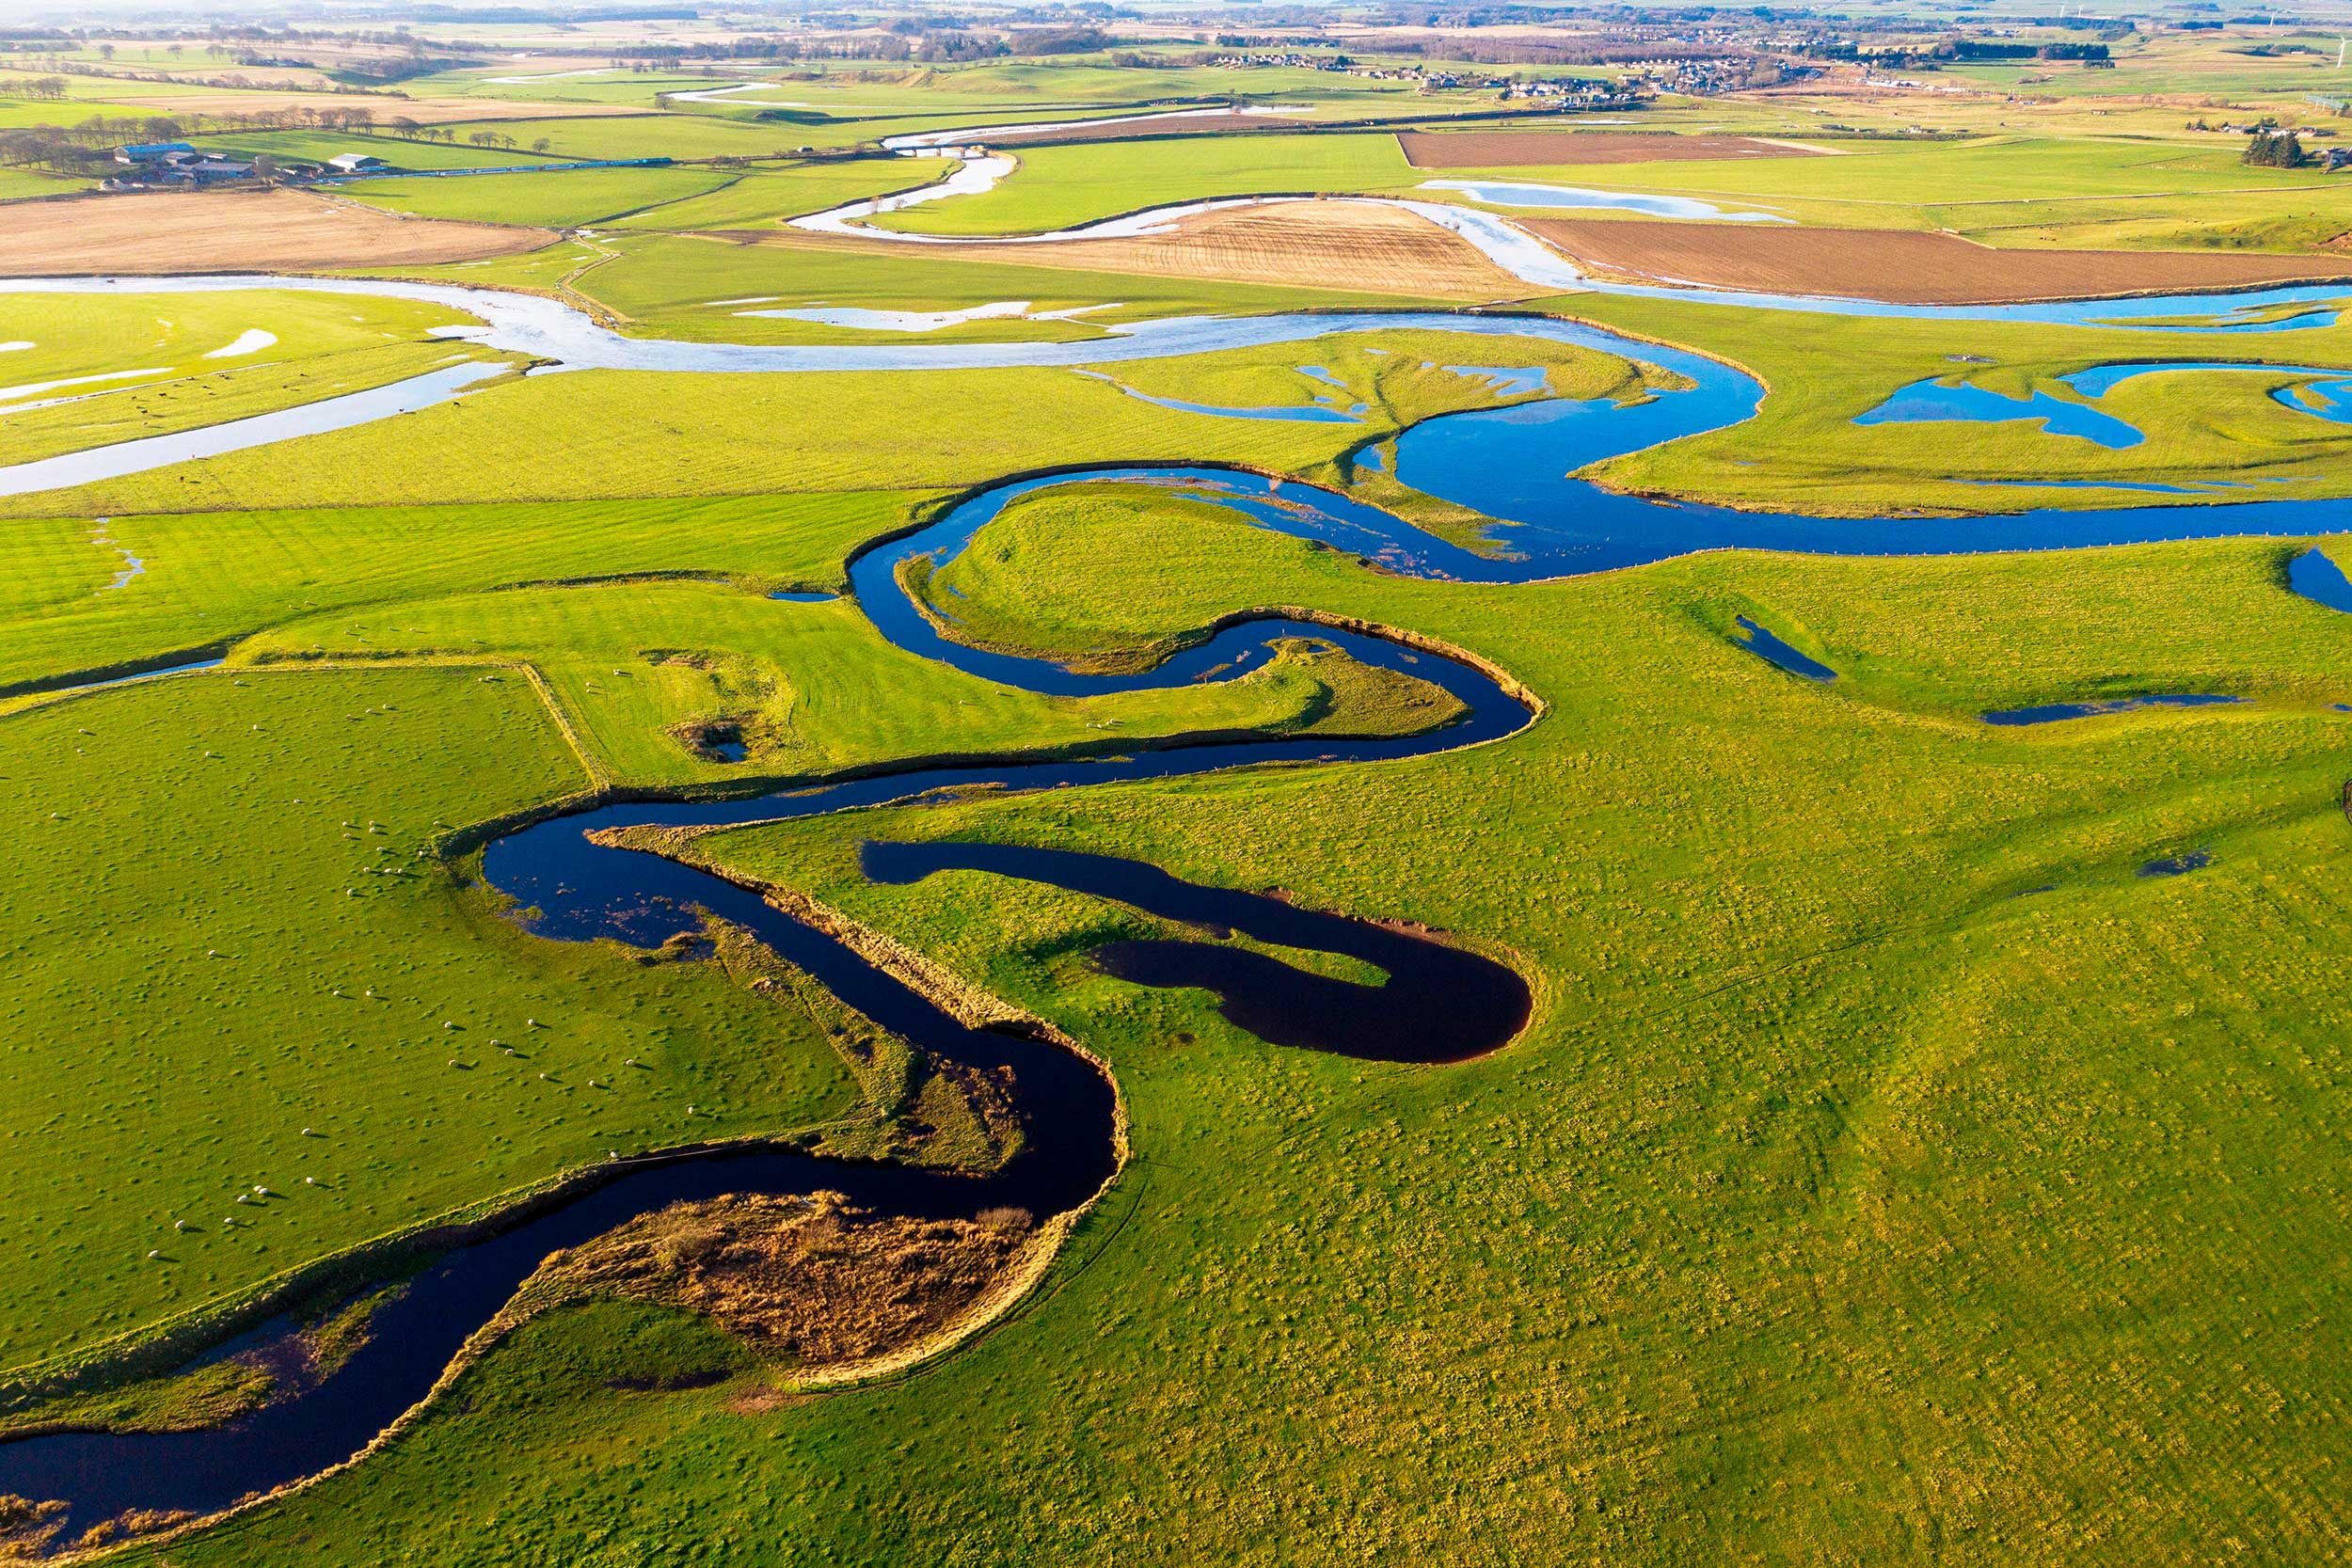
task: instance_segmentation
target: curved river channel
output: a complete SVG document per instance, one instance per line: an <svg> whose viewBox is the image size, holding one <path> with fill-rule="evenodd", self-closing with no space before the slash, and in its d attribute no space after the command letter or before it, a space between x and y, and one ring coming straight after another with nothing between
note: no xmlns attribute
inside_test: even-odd
<svg viewBox="0 0 2352 1568"><path fill-rule="evenodd" d="M2067 546L2237 533L2340 531L2347 503L2308 501L2038 512L1961 518L1826 518L1646 502L1565 477L1585 464L1750 418L1762 393L1752 376L1702 356L1560 320L1416 313L1152 322L1087 342L770 348L623 340L552 301L438 286L262 277L0 282L0 293L47 288L147 291L271 287L400 294L458 305L489 323L472 336L576 368L751 372L1100 364L1394 326L1534 337L1623 354L1683 374L1692 386L1631 405L1549 399L1426 421L1394 442L1395 478L1499 519L1507 559L1470 552L1334 492L1216 468L1119 467L1006 483L967 499L918 531L867 550L850 568L859 604L894 643L981 677L1038 690L1076 695L1237 678L1265 664L1270 640L1304 635L1445 687L1468 710L1453 726L1418 736L1363 740L1303 738L1156 750L1088 761L922 770L742 800L622 804L525 827L486 847L487 879L539 914L534 929L554 941L613 937L651 946L713 914L747 927L872 1021L946 1059L1011 1073L1026 1142L1006 1168L983 1179L765 1150L615 1161L603 1183L440 1259L379 1311L365 1345L316 1386L222 1429L172 1434L62 1433L0 1444L0 1493L69 1503L68 1535L132 1509L209 1513L346 1461L416 1402L546 1254L684 1198L834 1188L876 1211L930 1217L1014 1205L1046 1217L1087 1203L1117 1171L1116 1089L1093 1066L1040 1038L966 1027L835 942L731 883L673 861L592 843L589 832L637 825L726 825L803 816L969 786L1036 789L1188 774L1273 761L1374 761L1421 756L1510 735L1532 721L1528 709L1471 665L1375 637L1279 620L1241 624L1141 674L1099 676L947 641L900 587L897 568L916 556L949 560L1011 499L1055 484L1108 481L1174 488L1279 531L1327 541L1401 573L1487 582L1523 581L1732 545L1853 554ZM868 845L867 874L896 882L959 868L1051 882L1208 932L1348 956L1386 974L1385 986L1360 986L1311 974L1245 948L1192 940L1122 943L1097 956L1104 969L1142 984L1208 987L1232 1021L1275 1044L1410 1063L1463 1060L1504 1045L1527 1022L1530 992L1513 970L1467 951L1262 896L1184 883L1140 863L1004 846ZM1961 318L2157 323L2179 331L2249 330L2249 308L2314 305L2344 291L2313 290L1938 312ZM418 402L397 394L343 419L337 401L173 438L167 462L367 421ZM150 467L132 444L0 471L0 494Z"/></svg>
<svg viewBox="0 0 2352 1568"><path fill-rule="evenodd" d="M68 1534L132 1509L217 1513L250 1494L299 1481L351 1457L426 1394L469 1336L492 1317L546 1256L676 1201L732 1194L837 1190L874 1211L929 1218L1016 1205L1044 1218L1086 1204L1116 1172L1116 1089L1094 1066L1041 1038L967 1027L827 936L722 879L657 856L598 846L586 833L639 824L708 825L780 820L969 786L1032 789L1187 774L1269 761L1367 761L1417 756L1509 735L1530 721L1530 712L1470 665L1367 636L1279 619L1235 626L1144 675L1099 678L943 642L896 584L895 563L971 529L1004 498L992 496L856 562L852 578L884 630L922 627L913 643L968 670L1053 691L1111 690L1237 678L1265 664L1273 639L1311 636L1447 689L1469 709L1453 726L1418 736L1359 740L1313 738L1206 745L1078 762L930 769L741 800L625 804L534 824L489 844L483 863L492 884L541 912L532 928L552 940L612 938L647 945L701 927L702 910L745 927L878 1024L948 1060L1010 1073L1025 1141L999 1173L972 1177L778 1152L721 1152L614 1163L610 1181L434 1263L375 1314L369 1340L328 1377L288 1400L221 1428L172 1434L63 1433L0 1444L0 1494L69 1501ZM1474 1057L1508 1042L1529 1017L1529 990L1510 968L1458 948L1260 895L1184 883L1138 862L992 845L868 845L867 870L880 880L907 881L953 866L1034 879L1100 895L1180 924L1353 958L1386 973L1385 985L1354 985L1294 969L1248 949L1184 940L1120 943L1099 956L1104 969L1145 984L1211 987L1234 1022L1278 1043L1382 1060L1438 1062ZM276 1323L213 1354L230 1354L287 1328Z"/></svg>

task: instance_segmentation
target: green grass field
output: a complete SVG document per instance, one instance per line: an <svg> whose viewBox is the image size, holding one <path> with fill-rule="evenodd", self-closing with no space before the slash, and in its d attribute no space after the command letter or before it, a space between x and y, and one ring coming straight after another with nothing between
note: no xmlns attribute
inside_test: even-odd
<svg viewBox="0 0 2352 1568"><path fill-rule="evenodd" d="M390 299L338 299L299 293L259 291L216 294L0 296L0 340L12 345L0 361L0 462L11 464L212 424L393 382L456 360L486 356L469 343L431 341L433 329L469 324L471 318L438 307Z"/></svg>
<svg viewBox="0 0 2352 1568"><path fill-rule="evenodd" d="M576 792L589 782L526 680L461 669L199 675L103 692L0 719L0 749L24 826L7 875L14 921L6 990L24 1093L11 1097L6 1148L11 1249L41 1280L11 1293L0 1332L12 1369L162 1323L297 1266L602 1157L618 1140L641 1147L679 1141L688 1103L728 1107L730 1132L787 1129L846 1114L855 1100L828 1045L702 963L643 966L617 951L533 942L420 849L437 830ZM659 1071L612 1079L624 1055L659 1053ZM528 1064L487 1045L528 1038ZM258 1183L285 1197L236 1205ZM86 860L91 844L107 846L99 875ZM622 1085L608 1093L583 1087L593 1074Z"/></svg>
<svg viewBox="0 0 2352 1568"><path fill-rule="evenodd" d="M89 188L90 181L56 176L35 170L8 169L0 171L0 202L60 195Z"/></svg>
<svg viewBox="0 0 2352 1568"><path fill-rule="evenodd" d="M947 199L877 218L878 227L946 234L992 235L1042 232L1161 204L1234 195L1369 192L1416 182L1392 135L1374 133L1307 136L1228 136L1017 149L1020 168L984 196Z"/></svg>
<svg viewBox="0 0 2352 1568"><path fill-rule="evenodd" d="M707 169L651 167L459 176L410 180L384 179L355 182L340 188L336 194L366 204L421 216L563 229L598 222L709 195L729 183L729 176Z"/></svg>
<svg viewBox="0 0 2352 1568"><path fill-rule="evenodd" d="M2352 691L2352 640L2340 619L2285 594L2265 541L1941 562L1717 557L1533 589L1474 589L1377 578L1289 540L1176 511L1023 535L1038 603L1130 604L1145 636L1239 603L1300 602L1410 624L1502 660L1554 705L1537 729L1509 744L1400 766L1263 773L750 830L705 843L738 866L816 891L1108 1051L1133 1105L1139 1161L1036 1312L903 1386L746 1415L728 1387L651 1399L585 1389L573 1368L602 1340L594 1321L549 1320L490 1362L401 1449L172 1560L257 1561L336 1526L335 1561L425 1549L462 1559L521 1537L547 1558L677 1539L757 1538L793 1555L879 1560L950 1540L980 1558L1257 1557L1307 1521L1323 1555L1406 1546L1443 1561L1527 1554L1616 1561L1802 1556L1825 1543L1867 1558L2090 1561L2181 1552L2225 1533L2265 1558L2323 1553L2330 1526L2289 1499L2323 1489L2341 1379L2306 1354L2339 1272L2328 1134L2344 1011L2329 986L2347 863L2335 794L2352 763L2352 734L2321 705ZM1288 888L1308 904L1422 921L1508 951L1542 978L1532 1034L1489 1061L1444 1069L1369 1066L1263 1047L1186 994L1139 991L1073 968L1062 955L1151 926L1089 899L962 873L901 890L866 885L849 852L866 834L973 836L1137 853L1207 881ZM2039 733L1989 731L1967 716L1996 702L2218 683L2265 699L2244 712L2131 715ZM1772 671L1722 635L1733 612L1757 613L1867 675L1826 692ZM2210 846L2215 866L2176 881L2135 879L2142 859ZM1438 1514L1421 1512L1436 1448L1460 1481ZM2210 1456L2186 1466L2144 1435L2154 1425ZM2229 1479L2254 1453L2275 1467L2266 1489Z"/></svg>
<svg viewBox="0 0 2352 1568"><path fill-rule="evenodd" d="M912 160L882 158L807 164L745 173L697 197L676 199L621 219L618 227L666 230L749 229L777 225L788 218L926 183L933 171Z"/></svg>
<svg viewBox="0 0 2352 1568"><path fill-rule="evenodd" d="M446 145L389 133L358 133L283 130L238 133L224 140L244 154L266 153L286 158L321 162L345 152L360 152L381 157L393 167L411 169L466 168L507 165L521 161L540 161L544 155L528 151L531 138L523 138L523 151L478 147L458 140ZM343 194L365 182L338 187Z"/></svg>

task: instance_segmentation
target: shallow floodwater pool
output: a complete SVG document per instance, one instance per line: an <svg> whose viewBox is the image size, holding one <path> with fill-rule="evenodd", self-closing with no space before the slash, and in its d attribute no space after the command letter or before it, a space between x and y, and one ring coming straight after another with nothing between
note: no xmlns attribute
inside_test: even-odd
<svg viewBox="0 0 2352 1568"><path fill-rule="evenodd" d="M1793 221L1782 214L1764 211L1727 209L1699 198L1528 182L1476 181L1423 181L1419 189L1459 193L1486 205L1534 209L1623 211L1662 218L1787 224Z"/></svg>
<svg viewBox="0 0 2352 1568"><path fill-rule="evenodd" d="M1865 425L1895 422L2042 420L2046 435L2085 438L2115 451L2142 444L2145 434L2125 420L2085 404L2069 402L2039 388L2019 399L1956 378L1937 377L1912 383L1853 421ZM2352 422L2352 407L2339 400L2352 382L2345 372L2327 368L2247 361L2128 361L2093 367L2057 377L2058 383L2090 400L2100 400L2126 382L2159 373L2254 374L2315 377L2272 391L2271 400L2295 412L2342 422ZM2101 486L2098 482L2078 482L2092 487L2130 488L2122 484ZM2157 486L2170 493L2191 493L2178 487Z"/></svg>

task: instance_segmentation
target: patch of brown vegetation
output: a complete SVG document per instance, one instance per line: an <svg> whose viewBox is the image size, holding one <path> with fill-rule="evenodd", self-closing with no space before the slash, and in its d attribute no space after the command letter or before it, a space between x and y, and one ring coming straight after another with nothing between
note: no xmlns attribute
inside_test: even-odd
<svg viewBox="0 0 2352 1568"><path fill-rule="evenodd" d="M1013 1263L1034 1233L1034 1220L1025 1210L988 1211L973 1220L925 1220L882 1215L854 1207L838 1192L803 1196L735 1196L673 1205L546 1261L523 1291L538 1308L590 1295L616 1295L684 1307L704 1316L777 1362L797 1368L865 1362L939 1332L977 1303Z"/></svg>
<svg viewBox="0 0 2352 1568"><path fill-rule="evenodd" d="M120 195L10 206L0 229L0 276L40 276L81 273L144 274L350 268L394 264L429 264L478 260L538 248L556 237L546 230L404 217L289 190Z"/></svg>
<svg viewBox="0 0 2352 1568"><path fill-rule="evenodd" d="M1526 298L1541 292L1496 266L1461 238L1401 209L1342 198L1291 201L1196 214L1155 235L1029 245L926 245L924 255L1070 269L1336 289L1481 301ZM904 245L809 237L794 231L771 243L871 245L881 253L904 255Z"/></svg>
<svg viewBox="0 0 2352 1568"><path fill-rule="evenodd" d="M64 1516L70 1505L61 1500L48 1499L37 1501L13 1494L0 1494L0 1562L31 1561L45 1554L52 1542L64 1527Z"/></svg>
<svg viewBox="0 0 2352 1568"><path fill-rule="evenodd" d="M740 1415L764 1415L803 1403L815 1396L771 1386L758 1386L742 1389L730 1396L725 1404L731 1412Z"/></svg>
<svg viewBox="0 0 2352 1568"><path fill-rule="evenodd" d="M1427 170L1574 165L1613 165L1655 162L1815 156L1820 150L1787 142L1734 135L1686 135L1668 133L1616 133L1557 131L1406 132L1397 132L1397 139L1409 164Z"/></svg>
<svg viewBox="0 0 2352 1568"><path fill-rule="evenodd" d="M108 102L183 116L260 114L315 108L341 111L363 107L379 126L404 118L420 125L591 117L644 116L643 105L525 102L464 98L412 100L361 99L350 94L310 94L226 89L212 92L110 96ZM398 163L397 155L388 155L388 162Z"/></svg>
<svg viewBox="0 0 2352 1568"><path fill-rule="evenodd" d="M2352 264L2342 259L2234 253L1998 249L1944 233L1633 220L1526 219L1522 225L1592 270L1615 278L1789 293L1829 294L1902 304L1982 304L2240 288L2299 281L2352 278Z"/></svg>

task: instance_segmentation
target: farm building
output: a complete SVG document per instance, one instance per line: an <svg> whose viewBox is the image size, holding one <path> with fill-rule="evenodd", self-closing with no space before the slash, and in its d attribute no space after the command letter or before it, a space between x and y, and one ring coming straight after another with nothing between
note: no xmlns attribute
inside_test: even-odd
<svg viewBox="0 0 2352 1568"><path fill-rule="evenodd" d="M368 153L349 152L333 156L326 161L328 168L338 173L346 174L373 173L387 170L390 166L381 158Z"/></svg>
<svg viewBox="0 0 2352 1568"><path fill-rule="evenodd" d="M195 150L192 145L183 141L149 144L131 144L116 148L114 158L117 163L127 166L139 166L164 162L172 154L194 154Z"/></svg>

